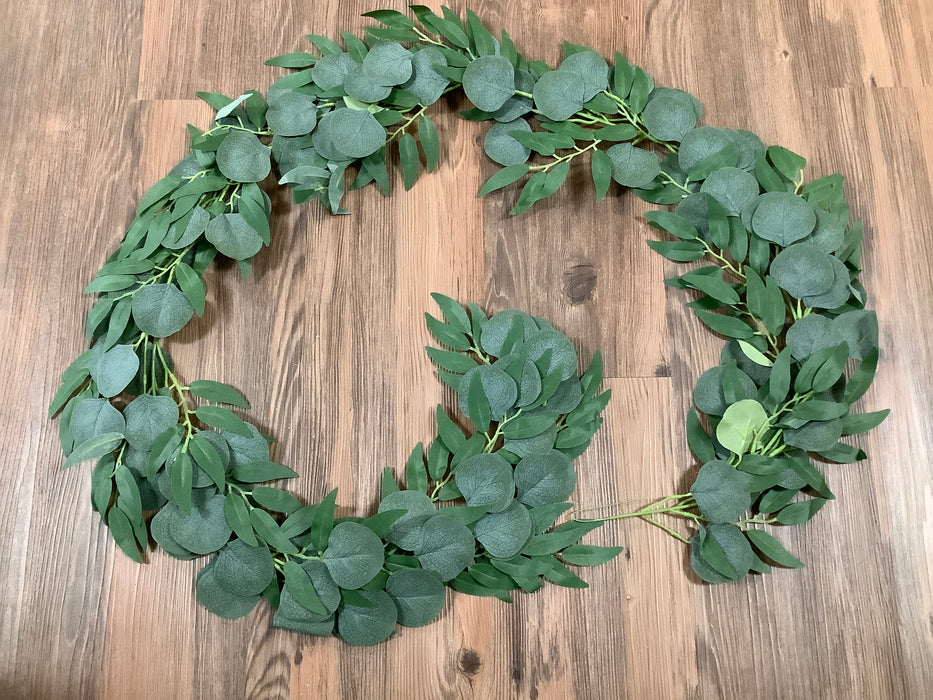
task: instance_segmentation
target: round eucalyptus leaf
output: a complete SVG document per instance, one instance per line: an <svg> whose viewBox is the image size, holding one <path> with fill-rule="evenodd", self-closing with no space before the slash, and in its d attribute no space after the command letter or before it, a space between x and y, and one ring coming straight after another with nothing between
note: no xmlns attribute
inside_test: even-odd
<svg viewBox="0 0 933 700"><path fill-rule="evenodd" d="M225 177L232 181L245 183L261 181L267 177L271 170L270 148L262 143L255 134L242 131L231 131L224 139L217 151L217 167Z"/></svg>
<svg viewBox="0 0 933 700"><path fill-rule="evenodd" d="M398 616L396 605L390 595L381 589L376 591L363 591L359 593L370 603L366 607L349 604L344 604L337 614L337 630L340 637L347 643L353 646L371 646L388 638L394 631Z"/></svg>
<svg viewBox="0 0 933 700"><path fill-rule="evenodd" d="M88 368L101 396L108 398L115 396L123 391L136 375L139 368L139 358L131 345L116 345L106 351L102 351L102 346L98 345L91 352L88 364Z"/></svg>
<svg viewBox="0 0 933 700"><path fill-rule="evenodd" d="M576 473L571 459L561 451L551 449L547 452L528 456L519 461L514 470L514 478L518 500L528 506L533 507L563 502L568 499L576 484Z"/></svg>
<svg viewBox="0 0 933 700"><path fill-rule="evenodd" d="M411 490L402 490L387 494L380 503L378 509L379 513L395 510L405 510L404 514L396 520L385 535L385 539L403 549L411 551L420 543L422 526L429 516L436 514L437 510L431 498L424 493Z"/></svg>
<svg viewBox="0 0 933 700"><path fill-rule="evenodd" d="M527 508L517 501L513 501L509 507L500 513L491 513L486 515L474 524L474 531L476 538L491 557L502 559L510 559L518 555L524 547L532 533L532 520Z"/></svg>
<svg viewBox="0 0 933 700"><path fill-rule="evenodd" d="M710 127L697 127L689 131L683 136L678 154L679 167L684 173L689 172L691 168L705 158L719 152L734 142L728 133L721 129Z"/></svg>
<svg viewBox="0 0 933 700"><path fill-rule="evenodd" d="M878 347L878 325L876 313L870 310L852 310L841 314L833 320L833 326L834 335L837 339L836 344L845 341L849 349L849 356L862 361L867 354Z"/></svg>
<svg viewBox="0 0 933 700"><path fill-rule="evenodd" d="M324 562L311 560L301 562L301 569L307 574L322 605L329 614L333 614L337 609L341 601L340 589L331 576Z"/></svg>
<svg viewBox="0 0 933 700"><path fill-rule="evenodd" d="M312 143L314 150L319 156L327 161L338 163L352 161L353 158L339 150L334 143L335 132L334 121L341 110L333 110L323 115L320 119L316 128L312 133ZM345 111L356 111L347 109Z"/></svg>
<svg viewBox="0 0 933 700"><path fill-rule="evenodd" d="M765 145L757 135L750 131L746 130L724 129L723 131L727 133L739 150L739 155L737 166L741 169L753 173L754 171L758 154L765 155L767 149Z"/></svg>
<svg viewBox="0 0 933 700"><path fill-rule="evenodd" d="M392 573L388 578L385 589L394 601L398 610L398 624L407 627L418 627L428 624L438 616L443 608L446 598L446 590L444 584L434 572L418 569L401 569Z"/></svg>
<svg viewBox="0 0 933 700"><path fill-rule="evenodd" d="M725 370L725 366L717 366L708 370L701 375L696 384L693 393L694 402L698 409L709 416L722 416L727 407L723 393L722 383ZM737 375L746 399L755 397L757 388L753 380L742 370L737 370Z"/></svg>
<svg viewBox="0 0 933 700"><path fill-rule="evenodd" d="M168 554L176 559L185 561L193 559L197 557L194 553L190 552L175 541L171 534L169 526L171 521L174 516L172 511L165 507L155 514L150 522L150 532L154 541Z"/></svg>
<svg viewBox="0 0 933 700"><path fill-rule="evenodd" d="M323 560L334 582L343 589L358 589L373 579L380 571L384 562L384 552L382 540L369 528L354 522L342 522L335 526L328 539L328 545L323 554Z"/></svg>
<svg viewBox="0 0 933 700"><path fill-rule="evenodd" d="M298 601L287 587L283 587L280 594L279 605L273 618L273 625L279 627L317 636L332 636L335 624L335 614L324 617L307 609ZM339 599L339 588L337 594Z"/></svg>
<svg viewBox="0 0 933 700"><path fill-rule="evenodd" d="M769 274L779 286L795 298L820 295L830 290L836 277L831 257L814 244L808 243L796 243L779 252L772 261Z"/></svg>
<svg viewBox="0 0 933 700"><path fill-rule="evenodd" d="M786 343L795 359L803 361L818 351L827 347L838 345L842 340L835 336L833 322L828 318L820 314L812 314L796 321L786 332Z"/></svg>
<svg viewBox="0 0 933 700"><path fill-rule="evenodd" d="M269 461L270 457L269 444L259 431L254 425L246 423L252 436L248 437L225 431L222 436L229 448L229 465L231 470L237 466L254 462L260 462ZM210 433L206 432L200 434L210 437Z"/></svg>
<svg viewBox="0 0 933 700"><path fill-rule="evenodd" d="M151 336L159 338L170 336L185 326L194 313L193 307L180 289L173 284L158 283L147 285L136 291L132 298L132 317L137 327L143 332Z"/></svg>
<svg viewBox="0 0 933 700"><path fill-rule="evenodd" d="M198 573L196 584L196 594L199 603L211 612L225 619L236 619L244 616L252 611L259 599L259 595L247 596L241 596L233 594L221 586L213 570L213 565L208 565Z"/></svg>
<svg viewBox="0 0 933 700"><path fill-rule="evenodd" d="M232 532L224 513L224 505L225 497L217 493L209 494L207 490L194 490L191 510L187 514L171 503L164 507L174 512L169 524L169 530L174 540L185 549L197 554L207 554L218 550L226 544Z"/></svg>
<svg viewBox="0 0 933 700"><path fill-rule="evenodd" d="M833 282L829 289L821 294L803 296L802 300L807 306L812 308L835 309L844 305L848 300L851 293L850 286L850 277L848 269L844 262L831 255L829 259L833 267Z"/></svg>
<svg viewBox="0 0 933 700"><path fill-rule="evenodd" d="M582 388L579 379L575 376L561 382L554 394L548 399L544 406L548 411L559 414L567 414L574 410L580 403L582 399Z"/></svg>
<svg viewBox="0 0 933 700"><path fill-rule="evenodd" d="M446 58L436 47L428 46L422 48L413 55L411 60L412 72L411 78L401 86L405 89L416 96L422 105L430 105L437 101L449 84L449 79L437 70L435 66L447 66Z"/></svg>
<svg viewBox="0 0 933 700"><path fill-rule="evenodd" d="M544 374L546 375L556 371L560 373L562 380L566 380L576 375L578 362L576 351L569 339L558 331L544 329L528 337L526 341L527 357L533 362L537 362L547 351L551 352L549 365Z"/></svg>
<svg viewBox="0 0 933 700"><path fill-rule="evenodd" d="M612 168L612 178L622 186L634 188L646 187L660 173L660 163L657 156L652 152L633 146L629 143L621 143L610 147L606 152L610 160Z"/></svg>
<svg viewBox="0 0 933 700"><path fill-rule="evenodd" d="M352 159L363 158L373 153L385 144L386 138L386 132L372 114L366 111L341 108L333 111L333 116L331 125L333 146L347 157Z"/></svg>
<svg viewBox="0 0 933 700"><path fill-rule="evenodd" d="M536 400L540 395L542 386L540 373L532 362L526 359L524 355L511 354L500 358L493 363L493 367L506 372L511 372L513 363L519 361L523 363L521 378L518 384L518 396L514 401L514 405L519 407L528 405Z"/></svg>
<svg viewBox="0 0 933 700"><path fill-rule="evenodd" d="M723 207L730 216L740 216L741 212L759 196L759 185L754 176L738 168L732 167L725 167L714 171L708 176L701 187L701 191L714 197Z"/></svg>
<svg viewBox="0 0 933 700"><path fill-rule="evenodd" d="M542 114L549 119L556 122L565 121L582 109L585 99L586 87L576 73L560 70L545 72L536 82L532 93L535 105Z"/></svg>
<svg viewBox="0 0 933 700"><path fill-rule="evenodd" d="M492 113L493 118L500 122L509 122L525 115L532 111L532 99L524 95L515 94L511 97L498 109ZM534 88L535 80L530 73L524 70L515 70L515 90L530 94Z"/></svg>
<svg viewBox="0 0 933 700"><path fill-rule="evenodd" d="M587 102L608 87L609 66L601 55L591 49L574 53L564 59L558 70L575 75L577 79L583 86L583 101Z"/></svg>
<svg viewBox="0 0 933 700"><path fill-rule="evenodd" d="M648 131L653 137L666 141L679 142L687 132L694 128L702 113L702 106L696 98L688 93L677 89L659 87L653 90L642 113L642 118Z"/></svg>
<svg viewBox="0 0 933 700"><path fill-rule="evenodd" d="M306 135L312 132L317 122L317 110L313 96L289 90L282 90L269 97L269 105L266 116L269 127L275 134L281 137L294 137Z"/></svg>
<svg viewBox="0 0 933 700"><path fill-rule="evenodd" d="M720 460L712 460L701 467L694 483L690 488L690 493L696 501L702 515L711 523L730 523L739 519L751 506L751 498L750 483L748 475L735 469L727 462Z"/></svg>
<svg viewBox="0 0 933 700"><path fill-rule="evenodd" d="M165 396L156 396L145 394L137 397L127 405L123 412L126 422L126 438L130 445L144 452L151 450L156 439L167 430L178 424L179 418L179 407L172 398Z"/></svg>
<svg viewBox="0 0 933 700"><path fill-rule="evenodd" d="M807 237L813 232L817 222L817 216L812 206L800 196L787 192L768 192L760 195L751 220L752 231L762 238L782 246L788 246Z"/></svg>
<svg viewBox="0 0 933 700"><path fill-rule="evenodd" d="M371 77L367 74L362 66L357 65L348 72L344 84L344 88L349 96L364 103L376 103L388 97L391 93L392 88L373 81Z"/></svg>
<svg viewBox="0 0 933 700"><path fill-rule="evenodd" d="M495 454L484 453L464 459L457 467L455 473L455 481L468 506L486 508L488 512L498 512L504 510L511 502L515 494L515 486L512 467L504 458Z"/></svg>
<svg viewBox="0 0 933 700"><path fill-rule="evenodd" d="M242 596L259 595L275 577L275 572L272 555L268 548L263 545L252 547L239 539L234 539L221 548L213 564L213 572L218 584L231 593Z"/></svg>
<svg viewBox="0 0 933 700"><path fill-rule="evenodd" d="M768 417L762 405L753 399L745 399L729 405L726 409L716 430L716 437L721 445L737 455L744 454L757 431L768 423Z"/></svg>
<svg viewBox="0 0 933 700"><path fill-rule="evenodd" d="M71 428L75 444L79 444L92 438L107 433L125 433L126 427L124 416L106 398L83 398L76 404L71 417Z"/></svg>
<svg viewBox="0 0 933 700"><path fill-rule="evenodd" d="M833 253L843 245L845 234L845 221L834 215L822 209L816 209L817 222L814 231L803 241L812 243L827 253Z"/></svg>
<svg viewBox="0 0 933 700"><path fill-rule="evenodd" d="M259 233L249 225L244 217L238 213L224 213L211 220L206 229L205 234L206 239L223 255L235 260L244 260L252 257L261 249L263 241Z"/></svg>
<svg viewBox="0 0 933 700"><path fill-rule="evenodd" d="M533 318L528 314L522 311L510 309L506 309L495 314L487 321L482 330L480 341L483 351L495 357L501 357L503 345L511 329L515 318L519 317L523 330L522 340L537 332L538 328Z"/></svg>
<svg viewBox="0 0 933 700"><path fill-rule="evenodd" d="M329 90L343 85L347 73L358 64L346 53L330 54L320 57L311 70L311 77L315 84L323 90Z"/></svg>
<svg viewBox="0 0 933 700"><path fill-rule="evenodd" d="M484 150L487 156L495 162L504 166L520 164L526 162L532 151L513 137L510 132L515 131L532 132L531 127L526 120L519 118L514 121L496 123L487 131L484 141Z"/></svg>
<svg viewBox="0 0 933 700"><path fill-rule="evenodd" d="M424 569L435 572L443 582L451 580L467 567L473 559L475 552L475 540L470 530L463 524L451 518L439 514L430 518L425 524L422 530L422 541L414 552Z"/></svg>
<svg viewBox="0 0 933 700"><path fill-rule="evenodd" d="M464 92L469 100L478 108L487 112L492 112L500 108L514 93L515 88L514 77L514 68L509 60L501 56L482 56L473 60L465 69L462 81Z"/></svg>
<svg viewBox="0 0 933 700"><path fill-rule="evenodd" d="M412 53L394 41L375 44L367 54L362 63L362 70L368 80L374 84L388 87L404 84L411 76L413 71L412 64Z"/></svg>
<svg viewBox="0 0 933 700"><path fill-rule="evenodd" d="M482 392L488 401L491 419L495 421L501 420L507 411L514 406L518 396L518 388L512 378L504 371L496 367L488 365L482 365L469 369L460 381L458 392L458 402L461 411L473 419L469 409L472 390L472 383L475 375L479 375Z"/></svg>
<svg viewBox="0 0 933 700"><path fill-rule="evenodd" d="M503 449L515 455L519 458L523 458L531 455L549 451L554 446L557 435L557 428L556 424L552 424L546 431L534 437L517 439L507 438L504 443Z"/></svg>

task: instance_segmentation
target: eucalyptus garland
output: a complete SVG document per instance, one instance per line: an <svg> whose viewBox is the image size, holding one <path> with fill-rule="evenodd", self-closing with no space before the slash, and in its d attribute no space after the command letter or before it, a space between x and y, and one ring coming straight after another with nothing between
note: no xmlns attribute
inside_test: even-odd
<svg viewBox="0 0 933 700"><path fill-rule="evenodd" d="M666 282L699 293L689 305L704 324L727 339L719 365L699 377L686 427L690 447L702 465L688 494L675 494L614 518L639 517L690 545L692 569L707 582L726 582L779 565L802 566L766 528L808 521L833 495L811 456L822 462L853 462L866 456L839 438L871 429L888 414L850 411L872 381L878 358L876 320L859 282L862 224L850 223L839 174L805 182L803 158L779 146L768 147L751 132L699 126L700 101L683 91L655 86L649 75L616 52L612 67L593 49L564 42L564 59L556 70L520 55L505 30L496 38L469 9L465 19L414 5L414 19L390 9L367 13L381 24L360 37L343 31L343 46L319 35L308 36L318 53L294 52L266 62L293 70L262 95L253 89L234 99L216 93L199 93L218 113L207 132L189 125L192 152L143 196L126 236L85 292L99 294L86 323L91 347L66 370L49 412L58 415L66 468L93 459L92 503L123 552L139 562L151 539L179 560L217 553L196 577L197 600L223 618L240 618L264 598L275 608L274 625L362 645L379 643L401 626L426 625L442 611L446 585L463 593L511 600L512 590L535 591L546 580L568 587L587 586L567 565L601 565L621 550L578 543L603 520L578 518L556 525L577 482L573 464L599 427L609 392L598 393L603 367L598 353L582 375L573 343L543 320L513 309L487 316L480 307L435 294L442 318L426 315L427 328L442 346L426 349L474 430L467 433L438 405L436 437L427 448L417 444L404 468L404 490L386 468L378 511L369 517L336 517L336 490L310 506L271 482L298 476L294 470L270 460L270 439L228 407L249 408L242 393L212 379L181 382L163 341L205 310L204 272L218 254L237 261L245 277L252 259L270 240L271 199L259 185L275 168L297 203L314 198L338 215L350 172L353 189L372 183L389 195L388 153L397 149L406 190L439 163L439 137L426 109L459 87L474 106L464 118L494 121L483 141L486 155L501 166L480 189L481 195L524 181L511 214L520 214L561 188L574 159L587 154L598 201L617 183L648 202L677 206L645 214L650 224L670 236L648 244L663 257L680 262L710 261ZM689 538L661 518L683 518L694 531Z"/></svg>

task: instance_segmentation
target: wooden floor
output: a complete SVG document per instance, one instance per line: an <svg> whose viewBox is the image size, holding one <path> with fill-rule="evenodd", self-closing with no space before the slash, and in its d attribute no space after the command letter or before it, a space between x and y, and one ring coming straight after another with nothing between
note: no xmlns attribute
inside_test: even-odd
<svg viewBox="0 0 933 700"><path fill-rule="evenodd" d="M883 354L876 384L862 402L868 409L893 408L889 421L860 442L870 460L828 470L837 498L809 526L787 529L784 538L809 566L726 586L706 587L689 575L682 546L638 521L606 526L593 541L626 546L625 556L590 573L588 591L548 588L513 605L453 594L440 621L364 650L272 629L265 605L237 622L224 622L195 605L192 581L201 562L180 563L157 552L141 567L117 551L89 506L89 468L62 472L55 426L43 416L61 371L82 349L83 287L117 244L141 193L185 153L185 122L207 125L211 110L191 98L198 89L229 93L267 86L280 72L262 65L263 58L303 47L302 35L360 28L372 1L116 0L90 2L0 2L0 193L0 363L6 399L0 405L0 698L427 697L525 698L921 698L933 684L933 280L933 5L927 0L478 1L473 7L493 28L506 27L526 54L555 62L561 38L625 53L664 84L692 91L706 103L705 123L747 129L810 157L809 175L843 172L853 210L867 222L864 281L880 319ZM244 284L232 268L210 273L209 313L171 345L184 375L228 380L251 396L255 419L280 437L273 455L304 474L295 487L310 500L339 485L342 503L362 511L373 507L381 467L401 464L414 442L431 438L434 403L448 400L421 349L428 340L421 317L435 290L497 310L512 305L546 317L580 344L584 358L602 349L613 395L605 427L579 465L578 503L587 505L665 493L691 480L682 421L697 374L714 362L721 344L684 311L685 294L662 286L675 269L646 248L641 202L615 196L596 206L586 168L554 200L517 220L506 217L513 193L477 200L475 192L494 167L481 154L481 128L456 119L456 104L434 108L442 135L442 167L410 191L385 199L371 190L349 196L350 217L331 218L316 206L293 207L279 194L272 242ZM581 300L578 287L595 276L595 288Z"/></svg>

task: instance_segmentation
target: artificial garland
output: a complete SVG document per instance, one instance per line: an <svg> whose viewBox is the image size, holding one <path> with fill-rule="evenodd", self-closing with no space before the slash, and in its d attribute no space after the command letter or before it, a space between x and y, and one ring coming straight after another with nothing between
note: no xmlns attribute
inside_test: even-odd
<svg viewBox="0 0 933 700"><path fill-rule="evenodd" d="M469 10L465 19L414 5L415 20L390 9L367 13L384 26L368 28L365 40L343 31L343 47L322 36L308 36L321 55L295 51L267 62L295 70L272 85L265 100L254 90L236 98L200 93L218 112L207 132L190 127L192 152L145 194L122 243L85 291L100 294L88 317L90 347L66 371L49 413L61 413L60 434L67 467L93 459L92 502L123 551L139 562L151 538L176 559L218 553L196 578L198 600L226 619L246 615L263 596L275 609L274 624L315 635L338 634L350 644L377 644L401 626L425 625L442 611L445 584L461 592L511 600L511 590L536 591L544 579L573 588L587 585L565 565L602 564L621 550L578 544L601 521L578 518L555 527L577 480L572 464L598 429L609 392L597 393L603 370L598 353L581 376L573 343L543 320L512 309L492 315L435 294L444 320L425 314L429 330L447 349L427 348L475 429L469 436L438 406L437 436L426 451L419 443L405 466L405 490L387 468L376 515L335 518L336 490L312 506L265 482L298 476L271 460L267 437L222 404L249 407L237 389L215 381L180 382L161 340L179 331L205 304L204 271L218 254L237 260L245 276L253 256L270 243L271 200L259 186L275 166L297 203L313 198L340 214L348 169L357 171L351 189L374 183L388 195L387 153L397 147L406 190L439 160L438 133L425 110L458 86L475 107L464 118L495 121L485 136L484 152L502 167L484 183L481 196L526 178L511 214L519 214L560 189L574 159L588 153L598 201L605 197L613 180L647 201L677 207L645 214L650 224L674 237L648 244L674 262L713 261L667 282L701 294L689 305L706 325L728 339L720 365L702 374L697 384L687 424L688 443L702 465L690 490L613 517L639 517L690 544L692 569L707 582L724 582L769 569L767 560L791 568L802 564L761 526L806 522L833 496L807 452L824 461L851 462L866 456L839 438L875 427L888 412L850 413L871 382L877 361L877 323L859 283L861 224L849 224L840 175L803 183L804 159L749 132L698 126L701 103L684 91L660 87L617 52L612 68L592 48L566 43L558 70L519 55L505 30L495 38ZM690 539L659 519L684 517L697 529ZM860 365L846 377L850 358Z"/></svg>

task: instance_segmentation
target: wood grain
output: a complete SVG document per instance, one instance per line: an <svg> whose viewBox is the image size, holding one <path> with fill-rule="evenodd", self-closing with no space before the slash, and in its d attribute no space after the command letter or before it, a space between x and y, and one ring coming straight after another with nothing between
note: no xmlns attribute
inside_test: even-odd
<svg viewBox="0 0 933 700"><path fill-rule="evenodd" d="M788 528L784 538L809 566L727 586L705 587L691 574L681 546L640 522L612 523L593 534L593 542L625 545L625 557L590 572L587 591L546 588L511 605L453 594L440 621L365 650L273 629L267 606L234 623L207 614L193 599L193 578L200 565L154 553L143 568L118 553L88 506L88 470L61 471L56 426L43 416L60 372L82 348L83 317L90 304L79 292L118 241L139 195L186 152L185 122L206 125L211 111L193 97L196 90L235 92L268 85L280 71L261 65L265 57L300 48L302 35L360 29L365 2L122 0L110 3L38 2L0 4L0 84L6 97L0 219L0 357L8 400L0 404L3 503L0 513L0 698L377 697L682 698L925 697L933 680L933 454L933 320L933 147L928 116L933 110L933 5L923 0L845 0L569 2L476 2L472 7L493 27L507 27L522 51L555 62L559 37L592 45L605 54L621 50L663 84L690 90L704 100L706 123L748 129L809 156L811 177L842 171L853 211L866 221L864 282L880 317L883 358L865 409L894 408L882 427L857 441L872 459L827 470L837 499L805 528ZM721 345L683 307L687 294L662 285L678 269L647 250L639 202L617 195L596 206L586 167L574 170L564 191L521 218L507 217L513 192L478 200L474 194L493 166L481 156L482 127L455 118L462 99L432 108L442 136L442 168L403 194L399 174L391 200L368 188L347 197L351 217L331 217L315 206L293 207L277 192L272 242L244 283L230 266L210 271L208 312L171 342L183 374L230 381L252 398L254 419L278 436L273 455L303 473L293 488L314 501L339 485L343 513L371 513L382 467L400 465L416 441L430 439L436 403L452 404L421 348L429 341L421 318L433 291L482 302L490 312L513 305L547 317L577 342L585 359L602 350L613 395L602 431L579 464L578 504L593 505L651 496L689 485L695 468L684 443L682 422L697 375L717 360Z"/></svg>

